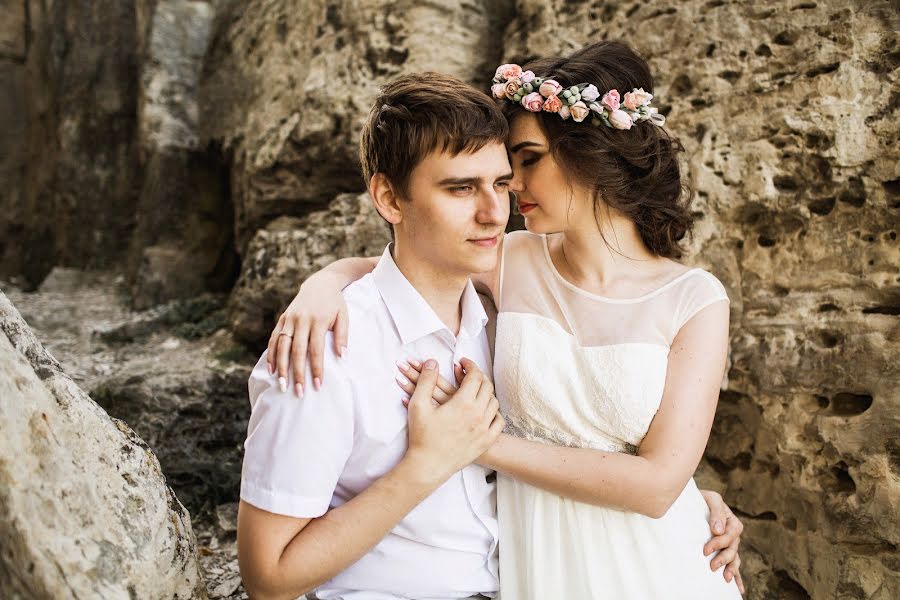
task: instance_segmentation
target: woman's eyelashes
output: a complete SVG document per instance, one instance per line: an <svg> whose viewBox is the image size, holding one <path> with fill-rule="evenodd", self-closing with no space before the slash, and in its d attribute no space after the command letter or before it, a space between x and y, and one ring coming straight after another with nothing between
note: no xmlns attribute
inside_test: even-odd
<svg viewBox="0 0 900 600"><path fill-rule="evenodd" d="M526 167L534 164L540 159L540 155L528 153L522 155L522 159L521 166Z"/></svg>

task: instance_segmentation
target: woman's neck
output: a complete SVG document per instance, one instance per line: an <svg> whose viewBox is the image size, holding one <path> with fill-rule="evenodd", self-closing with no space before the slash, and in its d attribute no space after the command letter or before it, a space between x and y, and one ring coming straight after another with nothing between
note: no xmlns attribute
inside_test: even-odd
<svg viewBox="0 0 900 600"><path fill-rule="evenodd" d="M579 287L604 289L635 273L635 269L641 265L655 262L659 258L648 249L641 238L636 223L616 211L608 210L599 221L602 227L598 228L595 223L565 231L559 248L559 257L565 264L565 270Z"/></svg>

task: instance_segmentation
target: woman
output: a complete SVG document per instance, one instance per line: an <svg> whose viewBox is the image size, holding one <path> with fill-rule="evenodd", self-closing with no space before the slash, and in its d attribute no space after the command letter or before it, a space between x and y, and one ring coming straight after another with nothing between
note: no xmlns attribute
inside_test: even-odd
<svg viewBox="0 0 900 600"><path fill-rule="evenodd" d="M664 121L650 105L652 81L646 62L623 44L603 41L568 56L498 67L491 92L502 102L511 126L508 147L514 172L511 186L528 231L506 235L497 271L476 278L498 306L494 378L509 431L479 462L498 471L498 512L501 526L501 590L506 598L739 598L738 558L722 576L710 570L710 559L700 552L708 536L705 503L692 478L708 439L727 356L729 310L725 288L709 273L679 265L680 241L691 228L692 218L683 194L677 155L684 148L662 128ZM321 332L335 323L333 278L302 290L297 301L319 298L302 318L312 317L313 348L321 347ZM274 365L277 335L299 312L290 308L277 327L268 353ZM371 264L361 259L334 271L356 277ZM417 364L402 367L408 394L414 389ZM294 353L306 354L306 330L296 331ZM281 370L287 361L284 352L277 359ZM441 382L445 393L454 390L450 382Z"/></svg>

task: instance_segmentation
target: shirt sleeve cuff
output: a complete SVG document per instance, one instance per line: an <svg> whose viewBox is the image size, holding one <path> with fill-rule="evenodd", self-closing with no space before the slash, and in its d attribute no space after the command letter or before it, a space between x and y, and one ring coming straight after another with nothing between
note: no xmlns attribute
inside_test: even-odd
<svg viewBox="0 0 900 600"><path fill-rule="evenodd" d="M326 513L329 508L331 497L325 498L317 498L293 495L279 491L263 488L242 479L240 495L242 500L258 508L273 513L298 518L317 518Z"/></svg>

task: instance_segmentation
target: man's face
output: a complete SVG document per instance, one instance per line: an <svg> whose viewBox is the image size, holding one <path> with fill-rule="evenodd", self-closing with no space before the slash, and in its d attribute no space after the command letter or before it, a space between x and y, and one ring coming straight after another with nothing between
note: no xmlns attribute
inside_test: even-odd
<svg viewBox="0 0 900 600"><path fill-rule="evenodd" d="M419 259L427 262L438 272L457 275L485 272L494 268L498 259L498 246L509 216L509 196L508 183L512 175L505 147L502 143L492 143L475 152L452 156L443 152L432 151L410 174L408 186L408 197L400 202L404 218L395 227L398 242Z"/></svg>

